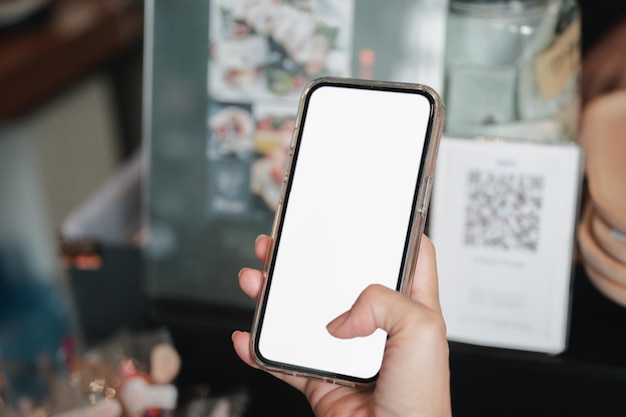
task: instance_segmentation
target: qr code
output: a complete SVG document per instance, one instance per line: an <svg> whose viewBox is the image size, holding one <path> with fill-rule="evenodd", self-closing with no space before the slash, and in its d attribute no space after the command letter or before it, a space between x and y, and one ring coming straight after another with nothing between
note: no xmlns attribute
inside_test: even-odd
<svg viewBox="0 0 626 417"><path fill-rule="evenodd" d="M541 210L543 201L544 177L537 175L500 173L471 170L467 176L467 183L468 187L464 241L467 246L478 246L508 250L521 250L536 251L539 242L541 222Z"/></svg>

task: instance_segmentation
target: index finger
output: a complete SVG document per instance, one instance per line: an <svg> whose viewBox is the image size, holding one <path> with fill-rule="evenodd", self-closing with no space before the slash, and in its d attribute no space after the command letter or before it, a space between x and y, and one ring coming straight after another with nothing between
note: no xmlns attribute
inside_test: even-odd
<svg viewBox="0 0 626 417"><path fill-rule="evenodd" d="M441 311L439 297L438 278L436 262L436 255L434 245L428 236L422 235L414 276L412 282L412 287L410 293L410 298L436 311Z"/></svg>
<svg viewBox="0 0 626 417"><path fill-rule="evenodd" d="M257 237L255 243L254 248L255 254L259 260L265 263L270 248L271 242L271 237L267 235L262 234Z"/></svg>

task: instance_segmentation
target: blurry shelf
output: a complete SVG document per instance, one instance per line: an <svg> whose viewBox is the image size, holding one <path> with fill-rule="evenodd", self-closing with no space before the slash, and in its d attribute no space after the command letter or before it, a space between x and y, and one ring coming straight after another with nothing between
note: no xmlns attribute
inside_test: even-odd
<svg viewBox="0 0 626 417"><path fill-rule="evenodd" d="M18 118L72 84L83 76L135 46L141 45L143 37L143 3L132 0L60 0L52 3L49 10L29 26L4 29L0 34L0 88L2 94L0 101L0 123Z"/></svg>

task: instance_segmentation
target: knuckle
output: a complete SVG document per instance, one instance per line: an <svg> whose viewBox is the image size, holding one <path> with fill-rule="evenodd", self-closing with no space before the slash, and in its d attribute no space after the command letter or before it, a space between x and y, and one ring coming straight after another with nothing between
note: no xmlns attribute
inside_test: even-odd
<svg viewBox="0 0 626 417"><path fill-rule="evenodd" d="M426 312L420 309L416 309L407 317L408 321L407 326L410 332L411 332L422 337L426 336L430 338L437 339L446 338L446 326L444 320L440 315L430 312Z"/></svg>

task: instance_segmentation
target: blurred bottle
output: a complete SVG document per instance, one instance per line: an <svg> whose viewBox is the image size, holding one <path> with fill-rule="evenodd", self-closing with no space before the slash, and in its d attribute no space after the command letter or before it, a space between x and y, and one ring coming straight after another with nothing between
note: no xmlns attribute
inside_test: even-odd
<svg viewBox="0 0 626 417"><path fill-rule="evenodd" d="M47 376L65 372L73 342L69 299L64 287L55 243L48 224L36 166L27 141L17 135L3 135L0 139L0 378L3 382L2 396L11 404L16 402L38 404L46 399L48 388Z"/></svg>
<svg viewBox="0 0 626 417"><path fill-rule="evenodd" d="M580 61L580 14L575 0L451 0L447 28L445 70L446 131L449 135L466 136L497 136L507 138L564 141L575 140L578 120Z"/></svg>

